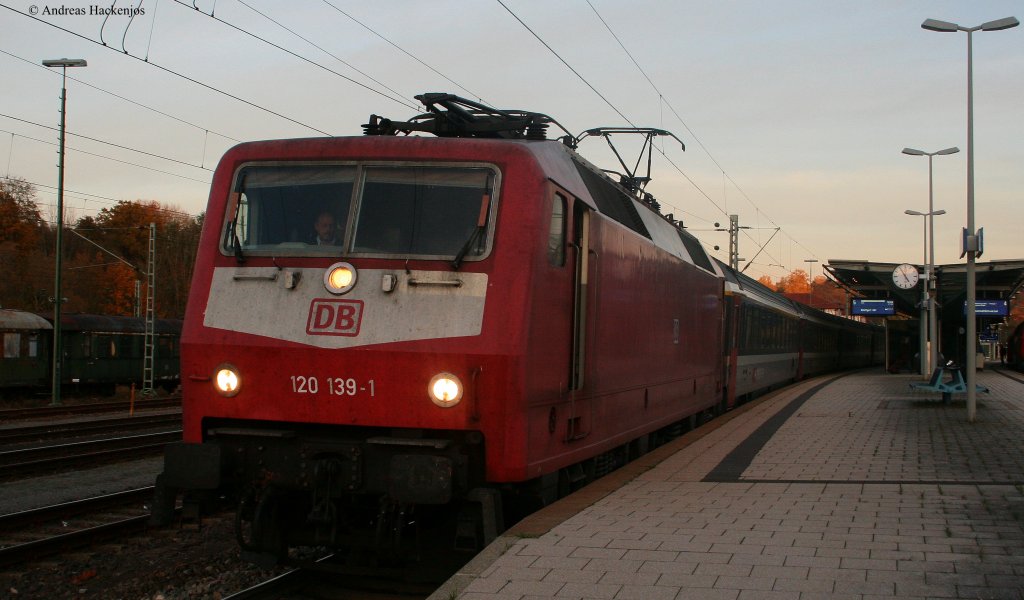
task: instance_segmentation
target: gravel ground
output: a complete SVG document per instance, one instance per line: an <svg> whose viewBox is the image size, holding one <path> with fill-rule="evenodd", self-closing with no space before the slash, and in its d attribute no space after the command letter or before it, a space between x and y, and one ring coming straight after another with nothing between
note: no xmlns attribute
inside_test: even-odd
<svg viewBox="0 0 1024 600"><path fill-rule="evenodd" d="M193 526L159 529L120 541L47 560L19 566L0 572L0 599L85 599L142 600L219 599L276 575L286 569L262 570L240 560L231 514L205 519L201 528Z"/></svg>
<svg viewBox="0 0 1024 600"><path fill-rule="evenodd" d="M284 571L282 567L269 572L240 560L231 514L204 519L202 527L191 524L154 530L111 543L35 562L0 570L0 599L92 599L137 600L218 599L244 589ZM74 471L4 482L0 488L0 515L153 484L156 476L162 469L162 456Z"/></svg>
<svg viewBox="0 0 1024 600"><path fill-rule="evenodd" d="M158 456L139 460L105 465L93 468L9 481L2 483L3 492L0 496L0 514L6 514L135 488L153 485L163 466L163 456Z"/></svg>

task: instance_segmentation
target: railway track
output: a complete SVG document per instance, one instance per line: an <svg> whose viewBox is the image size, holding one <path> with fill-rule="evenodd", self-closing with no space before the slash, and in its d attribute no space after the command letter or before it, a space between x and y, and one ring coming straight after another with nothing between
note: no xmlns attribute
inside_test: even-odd
<svg viewBox="0 0 1024 600"><path fill-rule="evenodd" d="M145 529L149 518L148 503L154 491L150 486L0 516L0 568L22 563L57 553L94 544Z"/></svg>
<svg viewBox="0 0 1024 600"><path fill-rule="evenodd" d="M224 597L223 600L274 600L285 598L292 600L334 598L359 598L363 600L406 600L426 598L451 575L446 571L436 570L426 577L421 569L413 574L403 569L358 569L338 564L334 555L329 555L249 588Z"/></svg>
<svg viewBox="0 0 1024 600"><path fill-rule="evenodd" d="M181 439L181 429L155 433L134 435L14 450L0 452L0 479L7 479L20 475L62 470L82 465L94 466L99 463L138 458L162 453L165 444Z"/></svg>
<svg viewBox="0 0 1024 600"><path fill-rule="evenodd" d="M80 438L95 435L156 428L175 429L180 428L181 420L180 412L169 414L146 415L81 422L41 424L0 429L0 446L31 442L40 442L53 438L59 439Z"/></svg>
<svg viewBox="0 0 1024 600"><path fill-rule="evenodd" d="M117 401L23 408L0 410L0 422L68 416L84 415L111 412L129 412L131 403L123 401ZM170 396L164 398L135 400L134 405L134 411L176 407L181 407L181 396Z"/></svg>

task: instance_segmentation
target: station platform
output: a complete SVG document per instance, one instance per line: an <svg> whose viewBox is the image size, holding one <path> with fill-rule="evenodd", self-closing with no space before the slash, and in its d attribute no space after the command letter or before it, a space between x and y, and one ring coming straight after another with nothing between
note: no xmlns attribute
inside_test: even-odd
<svg viewBox="0 0 1024 600"><path fill-rule="evenodd" d="M875 370L811 379L743 406L650 453L513 526L431 596L431 600L478 600L554 598L785 600L908 598L991 598L1024 600L1024 374L986 370L977 380L992 391L978 395L977 421L968 424L964 393L943 405L940 393L911 391L908 383L923 380L920 376L892 375Z"/></svg>

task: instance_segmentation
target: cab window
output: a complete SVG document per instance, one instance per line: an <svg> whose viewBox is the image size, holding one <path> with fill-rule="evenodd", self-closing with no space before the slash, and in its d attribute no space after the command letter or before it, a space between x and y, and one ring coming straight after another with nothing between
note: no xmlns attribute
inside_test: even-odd
<svg viewBox="0 0 1024 600"><path fill-rule="evenodd" d="M247 165L237 173L222 239L222 251L226 254L337 256L358 255L387 257L471 259L484 255L489 241L487 233L491 216L495 171L488 167L335 164Z"/></svg>

